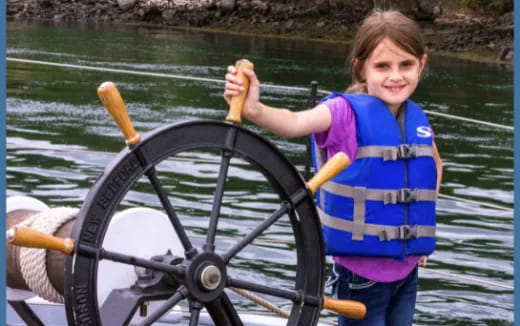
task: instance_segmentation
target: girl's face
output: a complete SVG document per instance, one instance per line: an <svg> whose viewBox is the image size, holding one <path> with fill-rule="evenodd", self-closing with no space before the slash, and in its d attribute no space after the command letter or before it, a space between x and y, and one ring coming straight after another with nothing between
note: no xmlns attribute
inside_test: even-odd
<svg viewBox="0 0 520 326"><path fill-rule="evenodd" d="M376 47L365 62L361 73L366 81L368 94L380 98L387 106L396 116L403 102L409 98L416 88L422 71L425 65L427 59L426 54L420 59L400 48L387 38L384 38Z"/></svg>

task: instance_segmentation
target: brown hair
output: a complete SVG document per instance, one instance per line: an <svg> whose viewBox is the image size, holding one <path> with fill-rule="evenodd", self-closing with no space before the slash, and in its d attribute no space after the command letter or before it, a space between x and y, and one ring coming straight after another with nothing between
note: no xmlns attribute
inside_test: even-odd
<svg viewBox="0 0 520 326"><path fill-rule="evenodd" d="M352 93L367 93L366 84L362 76L362 70L365 62L372 52L383 39L387 38L400 48L416 57L420 60L425 53L423 41L420 28L417 23L398 11L383 11L376 9L368 16L364 20L355 37L350 56L350 68L352 76L352 82L345 92Z"/></svg>

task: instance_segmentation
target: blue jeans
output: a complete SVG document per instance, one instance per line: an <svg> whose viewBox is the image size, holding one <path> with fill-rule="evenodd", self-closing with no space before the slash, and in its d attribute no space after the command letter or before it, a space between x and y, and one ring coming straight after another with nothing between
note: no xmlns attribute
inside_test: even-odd
<svg viewBox="0 0 520 326"><path fill-rule="evenodd" d="M366 305L367 311L365 318L361 320L350 319L340 315L339 318L339 326L411 326L413 323L413 316L415 308L418 282L418 268L416 267L405 279L393 282L383 283L369 280L357 275L340 265L335 263L328 284L332 286L332 293L334 298L343 299L348 299L360 301Z"/></svg>

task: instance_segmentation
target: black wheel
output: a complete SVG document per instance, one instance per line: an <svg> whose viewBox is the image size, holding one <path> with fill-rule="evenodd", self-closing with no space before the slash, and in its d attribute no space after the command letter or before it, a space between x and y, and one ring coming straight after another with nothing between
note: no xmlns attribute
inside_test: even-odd
<svg viewBox="0 0 520 326"><path fill-rule="evenodd" d="M242 325L240 318L225 291L229 286L293 301L287 325L317 325L322 302L325 263L320 223L311 195L305 186L305 182L293 165L271 144L247 129L231 123L215 121L192 121L170 125L153 131L136 146L123 150L104 171L89 192L78 216L73 235L76 240L75 254L67 258L65 281L65 297L68 322L72 325L126 325L139 306L146 301L165 300L160 307L148 316L141 324L150 325L182 300L188 300L190 308L190 325L197 325L201 308L205 307L216 325ZM107 250L102 245L109 223L126 194L142 176L146 176L176 232L184 249L184 257L173 257L166 253L160 257L147 257L141 258ZM183 152L209 148L221 152L221 160L205 243L198 248L194 246L157 175L156 166L169 157ZM226 179L231 157L240 157L262 173L279 197L279 208L223 253L217 253L215 240ZM294 235L297 264L293 288L285 289L242 279L228 268L231 260L265 230L279 220L283 216L288 216ZM102 258L155 271L162 275L161 280L144 290L141 286L113 290L100 308L96 297L98 266Z"/></svg>

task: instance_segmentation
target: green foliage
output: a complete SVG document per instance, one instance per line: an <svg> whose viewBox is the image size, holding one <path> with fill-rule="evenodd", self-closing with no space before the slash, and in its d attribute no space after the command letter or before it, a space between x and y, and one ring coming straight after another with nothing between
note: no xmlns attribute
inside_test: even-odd
<svg viewBox="0 0 520 326"><path fill-rule="evenodd" d="M513 10L513 0L465 0L466 5L470 8L476 10L481 11L485 11L491 14L500 15Z"/></svg>
<svg viewBox="0 0 520 326"><path fill-rule="evenodd" d="M486 6L494 0L466 0L467 5L474 8L481 8Z"/></svg>

